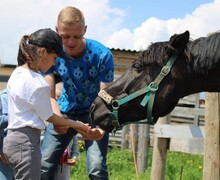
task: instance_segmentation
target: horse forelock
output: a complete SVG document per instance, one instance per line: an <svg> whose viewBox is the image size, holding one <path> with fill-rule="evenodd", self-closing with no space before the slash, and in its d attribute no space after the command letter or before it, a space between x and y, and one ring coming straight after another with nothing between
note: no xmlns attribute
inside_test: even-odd
<svg viewBox="0 0 220 180"><path fill-rule="evenodd" d="M140 51L138 58L133 62L133 67L137 68L142 70L144 67L153 65L160 66L164 66L170 54L176 50L174 49L170 46L168 42L155 42L157 43L152 43L146 50Z"/></svg>

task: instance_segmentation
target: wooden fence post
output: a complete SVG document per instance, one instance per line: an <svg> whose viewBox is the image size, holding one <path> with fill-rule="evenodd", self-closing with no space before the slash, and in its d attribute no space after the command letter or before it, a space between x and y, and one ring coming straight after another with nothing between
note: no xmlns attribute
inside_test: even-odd
<svg viewBox="0 0 220 180"><path fill-rule="evenodd" d="M124 149L128 149L129 147L129 138L130 140L129 129L130 125L125 125L122 130L122 137L121 148Z"/></svg>
<svg viewBox="0 0 220 180"><path fill-rule="evenodd" d="M152 165L151 176L151 180L164 180L165 178L165 170L166 158L168 143L169 139L167 138L159 138L155 137L154 139L153 154ZM170 120L170 114L164 117L160 118L159 119L157 123L160 124L168 124Z"/></svg>
<svg viewBox="0 0 220 180"><path fill-rule="evenodd" d="M200 106L199 102L199 98L200 98L199 94L196 94L195 101L195 107L196 109L199 108L199 104ZM200 115L196 114L194 116L194 125L199 126L199 116Z"/></svg>
<svg viewBox="0 0 220 180"><path fill-rule="evenodd" d="M130 133L130 149L132 149L131 145L132 146L131 138L132 139L133 137L134 142L133 147L134 145L135 153L136 155L137 153L138 145L137 147L138 143L138 135L139 137L138 132L139 134L138 128L138 124L130 124L130 130L131 128Z"/></svg>
<svg viewBox="0 0 220 180"><path fill-rule="evenodd" d="M204 154L204 158L203 179L206 180L211 180L209 179L216 180L220 180L220 129L220 94L218 93L206 93L205 112L205 133Z"/></svg>
<svg viewBox="0 0 220 180"><path fill-rule="evenodd" d="M150 135L150 126L146 124L140 124L139 127L139 135L138 146L137 161L137 165L138 171L139 173L143 173L147 168L147 160L149 147Z"/></svg>

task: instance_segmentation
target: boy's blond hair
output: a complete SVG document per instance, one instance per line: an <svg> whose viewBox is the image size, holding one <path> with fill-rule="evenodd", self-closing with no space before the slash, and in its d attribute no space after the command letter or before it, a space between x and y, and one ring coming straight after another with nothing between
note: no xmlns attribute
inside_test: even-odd
<svg viewBox="0 0 220 180"><path fill-rule="evenodd" d="M58 16L57 23L57 25L60 21L61 22L68 25L72 25L78 23L82 23L82 25L85 25L85 21L83 13L78 9L74 7L70 6L66 6L68 7L63 8L60 12Z"/></svg>

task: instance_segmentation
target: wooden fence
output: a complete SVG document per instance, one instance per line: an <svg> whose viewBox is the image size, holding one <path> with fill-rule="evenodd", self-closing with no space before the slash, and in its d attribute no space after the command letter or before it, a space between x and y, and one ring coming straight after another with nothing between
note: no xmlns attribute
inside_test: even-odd
<svg viewBox="0 0 220 180"><path fill-rule="evenodd" d="M199 143L199 148L202 149L204 148L204 152L202 154L204 155L203 170L203 179L208 179L219 180L220 176L220 130L220 101L220 97L219 93L207 93L206 101L206 108L205 117L206 121L205 123L205 127L201 126L177 125L172 125L168 124L170 118L167 116L159 119L159 123L155 127L155 135L156 137L153 150L153 156L151 174L151 179L158 180L165 179L165 170L166 158L167 146L172 138L178 138L183 139L192 140L196 142L196 140L200 139L204 141ZM189 148L183 151L190 154L192 150ZM191 147L197 146L198 144L193 143Z"/></svg>

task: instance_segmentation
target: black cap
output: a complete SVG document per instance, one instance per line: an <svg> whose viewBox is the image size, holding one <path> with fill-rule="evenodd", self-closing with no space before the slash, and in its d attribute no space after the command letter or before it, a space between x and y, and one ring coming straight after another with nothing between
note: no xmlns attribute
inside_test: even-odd
<svg viewBox="0 0 220 180"><path fill-rule="evenodd" d="M30 35L29 42L29 44L35 45L37 46L46 48L49 53L53 53L51 52L57 53L59 57L66 59L72 59L72 57L66 54L63 50L63 46L61 37L54 31L49 28L45 29L42 29L38 30Z"/></svg>

